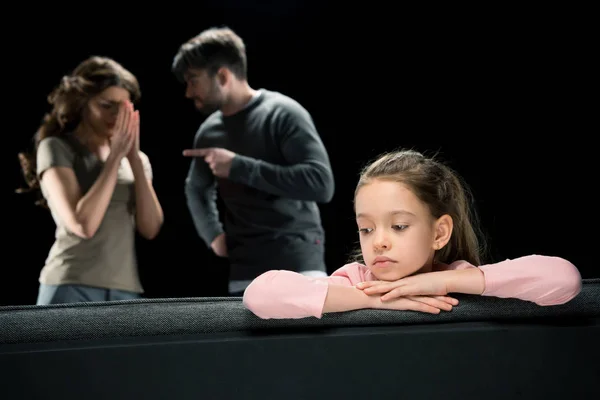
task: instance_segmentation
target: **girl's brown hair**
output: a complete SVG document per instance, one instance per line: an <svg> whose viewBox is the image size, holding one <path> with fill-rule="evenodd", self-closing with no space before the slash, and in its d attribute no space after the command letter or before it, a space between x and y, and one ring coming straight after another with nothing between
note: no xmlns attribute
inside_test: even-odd
<svg viewBox="0 0 600 400"><path fill-rule="evenodd" d="M355 192L355 196L361 188L374 180L387 180L401 183L409 187L412 192L423 202L427 205L433 217L438 218L447 213L453 220L453 231L450 239L446 246L436 252L435 261L448 264L458 260L464 260L476 266L482 265L485 252L485 246L484 237L480 229L471 191L459 175L449 167L433 158L429 158L418 152L411 150L400 150L382 155L362 170Z"/></svg>

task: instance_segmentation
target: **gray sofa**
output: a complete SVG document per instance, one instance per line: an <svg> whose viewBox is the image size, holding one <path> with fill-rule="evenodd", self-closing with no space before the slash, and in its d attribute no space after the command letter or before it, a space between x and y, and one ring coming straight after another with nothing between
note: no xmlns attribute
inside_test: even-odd
<svg viewBox="0 0 600 400"><path fill-rule="evenodd" d="M458 295L462 303L451 312L438 315L382 310L362 310L296 320L261 320L245 309L240 298L151 299L132 301L45 306L20 306L0 307L0 398L7 399L351 399L571 399L600 398L600 390L596 381L600 376L600 279L587 279L578 297L564 305L543 308L520 300Z"/></svg>

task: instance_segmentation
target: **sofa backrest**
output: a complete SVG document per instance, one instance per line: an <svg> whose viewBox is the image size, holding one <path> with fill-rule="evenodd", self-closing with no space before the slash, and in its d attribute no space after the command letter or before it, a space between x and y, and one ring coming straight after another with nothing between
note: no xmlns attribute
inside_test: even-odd
<svg viewBox="0 0 600 400"><path fill-rule="evenodd" d="M487 400L600 398L600 387L596 382L600 372L600 280L588 280L577 298L561 306L541 307L523 301L460 295L461 304L451 312L434 315L411 312L364 310L293 320L261 320L244 308L240 298L161 299L66 305L9 307L0 308L0 397L8 399L157 399L287 399L422 399L483 398Z"/></svg>

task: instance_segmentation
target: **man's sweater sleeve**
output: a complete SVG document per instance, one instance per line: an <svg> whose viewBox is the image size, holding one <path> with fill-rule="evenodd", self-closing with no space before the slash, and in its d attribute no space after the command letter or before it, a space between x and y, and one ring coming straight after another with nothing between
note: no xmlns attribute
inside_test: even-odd
<svg viewBox="0 0 600 400"><path fill-rule="evenodd" d="M334 193L334 178L328 154L311 117L305 109L295 102L279 106L273 113L273 118L268 119L272 125L273 136L287 165L278 165L253 158L237 154L233 160L229 179L274 195L302 200L314 201L324 203L331 201Z"/></svg>
<svg viewBox="0 0 600 400"><path fill-rule="evenodd" d="M220 221L216 201L217 197L216 186L216 181L208 166L202 158L192 158L188 174L185 183L185 193L187 204L195 227L198 234L208 247L210 246L215 237L224 232ZM202 126L196 135L194 142L194 148L198 147L202 130Z"/></svg>

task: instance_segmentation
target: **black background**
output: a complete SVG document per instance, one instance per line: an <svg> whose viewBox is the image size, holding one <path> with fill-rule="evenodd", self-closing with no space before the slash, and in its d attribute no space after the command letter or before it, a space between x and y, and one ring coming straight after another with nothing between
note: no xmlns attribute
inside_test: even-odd
<svg viewBox="0 0 600 400"><path fill-rule="evenodd" d="M29 148L32 137L48 107L45 98L62 77L89 55L111 56L139 77L141 88L141 146L151 159L154 171L154 184L165 213L165 226L154 242L137 240L141 274L147 297L224 296L227 276L226 265L210 253L197 236L185 203L183 184L190 161L180 155L190 144L203 117L184 96L184 88L170 73L171 61L180 44L208 27L226 25L237 31L247 43L250 86L279 91L298 100L312 115L330 155L336 181L334 201L321 205L329 273L343 265L357 238L351 202L359 168L378 153L406 146L440 156L467 179L473 191L495 262L534 253L566 257L578 267L584 277L599 277L594 261L596 209L596 124L590 124L593 94L591 74L593 55L585 11L537 9L533 10L433 9L408 12L391 4L368 3L345 9L326 2L253 2L251 6L233 0L193 7L165 4L126 10L90 6L88 13L75 8L40 10L34 16L14 11L15 26L5 33L4 57L6 142L2 154L8 176L2 189L6 203L4 251L0 304L35 304L39 273L52 244L55 228L49 212L33 205L31 197L15 194L15 189L24 185L16 154Z"/></svg>

